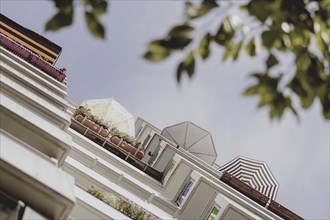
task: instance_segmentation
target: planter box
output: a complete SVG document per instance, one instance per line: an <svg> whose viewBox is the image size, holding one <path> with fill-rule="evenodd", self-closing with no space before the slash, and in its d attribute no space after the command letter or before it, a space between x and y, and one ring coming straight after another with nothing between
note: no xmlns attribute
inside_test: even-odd
<svg viewBox="0 0 330 220"><path fill-rule="evenodd" d="M109 133L109 131L108 130L103 128L103 127L98 125L92 121L86 118L81 115L77 115L76 117L75 115L75 120L76 120L87 127L93 131L97 133L103 137L107 137Z"/></svg>
<svg viewBox="0 0 330 220"><path fill-rule="evenodd" d="M130 144L125 141L123 141L119 138L116 136L112 136L110 140L111 140L111 142L115 144L131 154L132 155L133 155L139 159L142 159L144 156L144 152L140 150L139 150Z"/></svg>

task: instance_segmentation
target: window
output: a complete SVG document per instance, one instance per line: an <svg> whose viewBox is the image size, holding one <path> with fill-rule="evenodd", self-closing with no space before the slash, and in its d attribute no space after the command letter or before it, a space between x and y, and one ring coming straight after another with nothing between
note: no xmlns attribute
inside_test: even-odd
<svg viewBox="0 0 330 220"><path fill-rule="evenodd" d="M182 191L177 199L176 203L179 207L180 206L186 197L191 188L193 184L193 180L191 178L184 187Z"/></svg>
<svg viewBox="0 0 330 220"><path fill-rule="evenodd" d="M175 165L175 163L173 160L170 165L171 166L167 166L167 170L166 168L164 174L165 174L163 178L163 183L165 183L168 179L169 178L172 171Z"/></svg>
<svg viewBox="0 0 330 220"><path fill-rule="evenodd" d="M208 215L207 220L217 220L219 217L219 213L220 207L218 206L214 206L210 214Z"/></svg>

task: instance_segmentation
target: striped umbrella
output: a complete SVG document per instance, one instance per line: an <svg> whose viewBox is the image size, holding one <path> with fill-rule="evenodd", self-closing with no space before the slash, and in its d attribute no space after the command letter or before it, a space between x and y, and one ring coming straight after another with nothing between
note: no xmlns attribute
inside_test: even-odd
<svg viewBox="0 0 330 220"><path fill-rule="evenodd" d="M264 162L251 159L240 156L238 157L224 165L225 166L220 167L220 171L226 171L232 175L261 193L269 197L274 200L275 200L279 186L278 182L276 181L266 163Z"/></svg>

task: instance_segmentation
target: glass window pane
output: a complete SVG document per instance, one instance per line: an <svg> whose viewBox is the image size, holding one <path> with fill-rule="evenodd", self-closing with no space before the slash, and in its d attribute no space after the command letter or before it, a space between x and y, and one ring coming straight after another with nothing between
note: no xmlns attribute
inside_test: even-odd
<svg viewBox="0 0 330 220"><path fill-rule="evenodd" d="M210 214L207 219L208 220L215 220L217 216L218 212L219 214L219 209L217 207L213 207L213 208Z"/></svg>
<svg viewBox="0 0 330 220"><path fill-rule="evenodd" d="M170 167L166 173L166 174L163 180L164 184L166 182L170 175L172 170L173 170L175 163L176 162L172 162L170 166Z"/></svg>
<svg viewBox="0 0 330 220"><path fill-rule="evenodd" d="M193 184L193 181L192 180L188 180L190 181L186 184L177 200L176 204L177 204L179 207L188 193L190 189Z"/></svg>

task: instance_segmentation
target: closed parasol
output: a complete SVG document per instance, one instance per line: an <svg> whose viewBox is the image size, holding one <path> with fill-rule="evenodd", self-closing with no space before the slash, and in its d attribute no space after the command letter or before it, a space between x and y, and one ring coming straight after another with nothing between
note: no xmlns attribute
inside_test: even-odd
<svg viewBox="0 0 330 220"><path fill-rule="evenodd" d="M81 105L90 109L92 114L111 122L111 127L116 127L119 131L124 132L132 136L135 136L135 121L133 115L129 112L120 104L112 98L107 98L109 99L102 99L84 100L81 104Z"/></svg>
<svg viewBox="0 0 330 220"><path fill-rule="evenodd" d="M168 139L195 156L207 163L211 165L213 164L217 157L217 155L212 138L211 134L207 131L203 129L191 122L185 122L178 124L164 128L161 135Z"/></svg>

